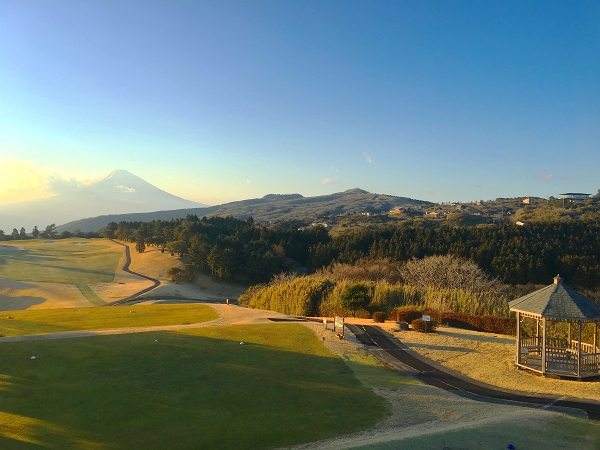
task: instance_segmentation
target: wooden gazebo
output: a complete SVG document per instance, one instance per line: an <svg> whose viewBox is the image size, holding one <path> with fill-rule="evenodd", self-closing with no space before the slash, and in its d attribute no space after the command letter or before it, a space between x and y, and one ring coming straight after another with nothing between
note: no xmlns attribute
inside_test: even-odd
<svg viewBox="0 0 600 450"><path fill-rule="evenodd" d="M600 322L600 306L563 284L562 279L557 275L553 284L525 296L509 302L510 310L516 312L516 356L515 360L517 367L535 371L545 376L549 374L579 379L600 376L600 351L598 343L598 326Z"/></svg>

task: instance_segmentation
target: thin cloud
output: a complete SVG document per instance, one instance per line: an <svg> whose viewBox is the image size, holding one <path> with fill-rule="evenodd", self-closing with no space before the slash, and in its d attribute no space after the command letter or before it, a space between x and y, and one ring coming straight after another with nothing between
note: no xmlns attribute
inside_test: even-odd
<svg viewBox="0 0 600 450"><path fill-rule="evenodd" d="M332 178L324 178L321 182L322 185L326 186L332 184L333 181Z"/></svg>
<svg viewBox="0 0 600 450"><path fill-rule="evenodd" d="M248 185L251 184L251 180L250 179L246 179L246 182Z"/></svg>
<svg viewBox="0 0 600 450"><path fill-rule="evenodd" d="M123 185L116 186L121 192L130 193L136 192L136 189L134 188L127 187Z"/></svg>
<svg viewBox="0 0 600 450"><path fill-rule="evenodd" d="M554 174L550 173L542 173L537 175L537 178L543 180L543 181L552 182L554 179Z"/></svg>
<svg viewBox="0 0 600 450"><path fill-rule="evenodd" d="M370 156L365 153L367 152L363 152L363 155L369 164L373 163L372 162L372 160Z"/></svg>

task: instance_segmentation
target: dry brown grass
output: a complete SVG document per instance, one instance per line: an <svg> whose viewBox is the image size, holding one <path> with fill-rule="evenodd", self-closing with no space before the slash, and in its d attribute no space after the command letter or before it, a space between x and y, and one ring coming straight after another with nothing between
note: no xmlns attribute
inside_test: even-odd
<svg viewBox="0 0 600 450"><path fill-rule="evenodd" d="M475 380L506 389L520 391L533 394L541 394L565 396L600 401L600 381L581 382L548 378L526 371L516 369L514 365L515 345L515 337L471 331L448 327L441 327L434 333L396 332L395 336L403 343L416 352L448 368L461 373Z"/></svg>

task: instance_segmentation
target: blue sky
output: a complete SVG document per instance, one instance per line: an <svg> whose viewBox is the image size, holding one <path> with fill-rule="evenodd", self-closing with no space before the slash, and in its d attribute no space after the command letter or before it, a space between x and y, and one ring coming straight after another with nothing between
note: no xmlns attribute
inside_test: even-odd
<svg viewBox="0 0 600 450"><path fill-rule="evenodd" d="M546 197L568 191L595 193L600 187L600 10L599 2L453 1L236 1L30 1L0 2L0 176L0 202L24 198L47 188L43 179L52 174L81 180L96 177L114 168L125 169L174 194L204 203L213 204L276 193L326 194L352 188L435 201L461 201L530 195Z"/></svg>

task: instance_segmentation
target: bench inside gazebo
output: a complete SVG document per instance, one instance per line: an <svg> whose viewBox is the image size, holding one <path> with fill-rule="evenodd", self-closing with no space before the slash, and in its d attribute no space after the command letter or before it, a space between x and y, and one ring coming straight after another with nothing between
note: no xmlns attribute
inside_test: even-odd
<svg viewBox="0 0 600 450"><path fill-rule="evenodd" d="M558 275L551 285L515 300L509 302L510 310L516 313L517 326L516 331L516 355L515 360L517 367L534 371L546 375L555 375L580 379L600 376L600 349L598 343L598 326L600 322L600 306L563 284L562 280Z"/></svg>

